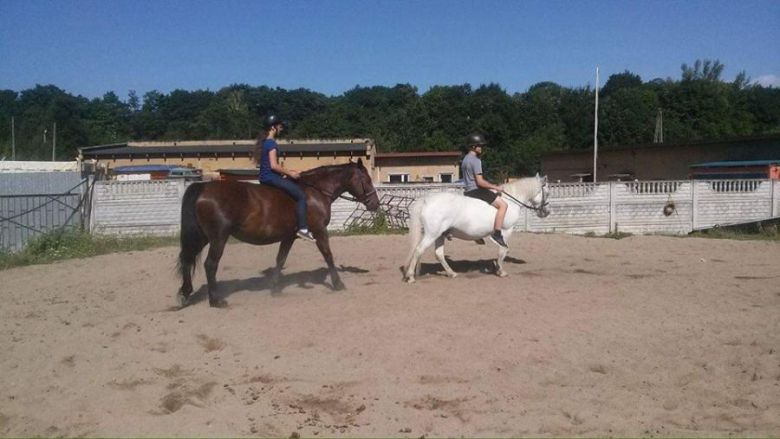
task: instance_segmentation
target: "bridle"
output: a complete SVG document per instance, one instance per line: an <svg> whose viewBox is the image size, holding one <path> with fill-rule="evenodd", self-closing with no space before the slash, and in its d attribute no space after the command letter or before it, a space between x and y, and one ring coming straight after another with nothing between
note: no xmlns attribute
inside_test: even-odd
<svg viewBox="0 0 780 439"><path fill-rule="evenodd" d="M549 194L543 190L546 183L541 185L540 191L535 194L531 199L534 199L540 193L542 193L542 202L537 206L530 205L523 202L514 197L506 192L502 192L502 195L505 195L511 200L519 205L534 211L540 211L548 205L550 204L547 200Z"/></svg>
<svg viewBox="0 0 780 439"><path fill-rule="evenodd" d="M369 192L366 192L365 184L363 180L362 175L359 175L359 180L363 194L358 197L354 197L341 194L342 195L337 195L331 192L314 185L306 182L300 177L297 181L305 185L315 189L321 192L331 198L331 201L334 201L338 198L353 202L357 202L362 204L366 204L367 199L377 192L375 188ZM358 172L360 174L359 169Z"/></svg>

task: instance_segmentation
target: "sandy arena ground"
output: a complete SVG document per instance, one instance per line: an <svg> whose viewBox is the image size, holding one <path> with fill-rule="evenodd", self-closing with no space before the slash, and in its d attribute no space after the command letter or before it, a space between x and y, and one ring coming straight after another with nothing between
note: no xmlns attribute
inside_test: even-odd
<svg viewBox="0 0 780 439"><path fill-rule="evenodd" d="M424 256L423 275L414 286L402 283L399 268L407 251L406 236L336 237L331 244L348 291L331 293L322 258L313 245L297 242L287 263L284 293L271 296L263 270L272 265L277 248L232 244L227 249L218 274L228 309L210 309L202 287L189 308L176 310L174 296L179 284L173 270L177 248L118 254L0 272L0 353L0 436L291 436L450 436L779 436L780 424L780 244L666 237L631 237L624 240L525 234L512 237L507 279L487 274L496 248L458 241L447 244L458 279L441 276L431 250ZM195 277L196 289L206 281L201 267Z"/></svg>

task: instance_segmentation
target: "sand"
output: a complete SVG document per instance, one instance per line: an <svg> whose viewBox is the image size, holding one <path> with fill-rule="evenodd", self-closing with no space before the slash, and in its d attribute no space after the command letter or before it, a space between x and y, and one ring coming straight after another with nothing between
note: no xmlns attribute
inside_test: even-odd
<svg viewBox="0 0 780 439"><path fill-rule="evenodd" d="M264 270L273 264L277 246L228 245L217 277L229 308L211 309L205 297L203 269L196 272L194 304L180 311L174 297L179 285L174 270L176 247L120 254L0 271L0 371L0 436L278 436L374 436L391 437L480 436L780 436L780 243L647 236L618 240L543 234L514 235L505 279L489 274L496 247L456 241L446 247L459 278L444 277L430 250L423 259L423 274L414 285L403 284L399 268L407 251L406 236L333 237L334 256L348 290L332 293L322 259L313 244L296 243L287 263L282 294L271 295Z"/></svg>

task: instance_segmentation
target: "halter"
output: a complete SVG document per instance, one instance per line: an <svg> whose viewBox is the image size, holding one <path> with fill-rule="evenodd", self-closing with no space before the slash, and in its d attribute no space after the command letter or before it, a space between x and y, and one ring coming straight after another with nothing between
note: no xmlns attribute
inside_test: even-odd
<svg viewBox="0 0 780 439"><path fill-rule="evenodd" d="M354 197L343 195L344 194L338 195L314 185L306 182L300 177L297 181L305 185L315 189L323 193L329 197L334 201L338 198L353 202L356 202L364 204L368 198L376 193L376 188L369 192L366 192L365 185L361 175L359 179L363 194L359 197Z"/></svg>
<svg viewBox="0 0 780 439"><path fill-rule="evenodd" d="M521 201L514 197L510 194L502 191L502 195L506 195L510 199L516 203L528 209L536 211L540 211L550 203L547 200L547 193L544 192L544 184L542 184L539 192L532 197L532 199L536 197L539 193L542 193L542 201L539 206L535 206L527 204Z"/></svg>

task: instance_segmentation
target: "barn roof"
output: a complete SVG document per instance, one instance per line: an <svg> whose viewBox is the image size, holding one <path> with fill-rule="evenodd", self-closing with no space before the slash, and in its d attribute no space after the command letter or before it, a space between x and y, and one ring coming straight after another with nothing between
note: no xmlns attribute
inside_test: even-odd
<svg viewBox="0 0 780 439"><path fill-rule="evenodd" d="M242 155L248 155L252 153L255 145L244 142L236 142L227 145L222 141L217 141L212 143L206 142L188 142L189 144L181 145L177 144L169 145L138 146L133 144L123 143L80 148L83 159L100 158L116 156L137 156L141 157L167 155L181 156L208 155L219 155L228 156L237 154ZM368 148L366 143L362 141L306 142L297 143L293 141L289 143L279 143L279 151L283 154L293 154L304 153L308 154L321 153L366 153Z"/></svg>
<svg viewBox="0 0 780 439"><path fill-rule="evenodd" d="M764 166L775 165L780 164L780 160L774 159L776 160L757 160L735 161L724 161L703 163L699 164L691 165L691 168L716 167L743 167Z"/></svg>

